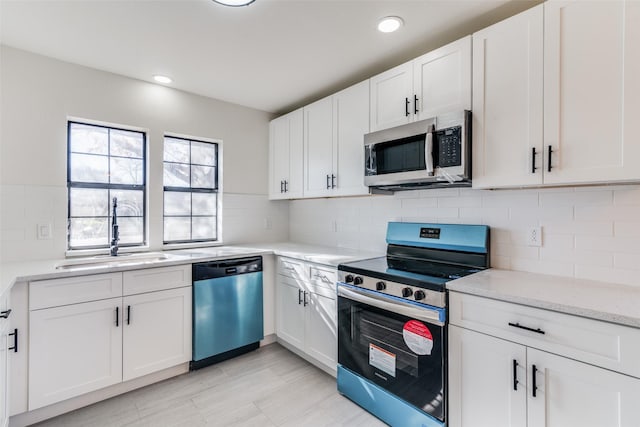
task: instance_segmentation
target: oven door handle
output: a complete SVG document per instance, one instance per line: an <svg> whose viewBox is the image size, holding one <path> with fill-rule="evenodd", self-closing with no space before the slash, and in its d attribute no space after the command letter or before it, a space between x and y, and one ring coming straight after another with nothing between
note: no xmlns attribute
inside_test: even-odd
<svg viewBox="0 0 640 427"><path fill-rule="evenodd" d="M339 285L337 289L338 296L392 312L440 326L444 326L444 322L441 319L441 314L445 309L439 309L426 307L419 307L412 304L404 303L400 301L392 301L386 298L374 295L355 289L348 288Z"/></svg>

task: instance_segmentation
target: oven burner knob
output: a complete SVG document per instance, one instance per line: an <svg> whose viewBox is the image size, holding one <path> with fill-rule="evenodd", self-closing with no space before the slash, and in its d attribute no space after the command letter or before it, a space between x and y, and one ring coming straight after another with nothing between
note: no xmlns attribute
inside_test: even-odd
<svg viewBox="0 0 640 427"><path fill-rule="evenodd" d="M353 281L354 285L361 285L363 282L363 278L359 276L356 276Z"/></svg>
<svg viewBox="0 0 640 427"><path fill-rule="evenodd" d="M402 296L405 297L411 297L413 294L413 290L409 287L407 287L402 290Z"/></svg>
<svg viewBox="0 0 640 427"><path fill-rule="evenodd" d="M349 274L345 276L345 281L346 283L350 283L354 281L354 279L353 275Z"/></svg>
<svg viewBox="0 0 640 427"><path fill-rule="evenodd" d="M423 300L426 296L424 291L420 290L419 290L415 292L414 296L415 300Z"/></svg>
<svg viewBox="0 0 640 427"><path fill-rule="evenodd" d="M381 281L380 281L376 283L376 290L381 291L386 289L386 285L385 282Z"/></svg>

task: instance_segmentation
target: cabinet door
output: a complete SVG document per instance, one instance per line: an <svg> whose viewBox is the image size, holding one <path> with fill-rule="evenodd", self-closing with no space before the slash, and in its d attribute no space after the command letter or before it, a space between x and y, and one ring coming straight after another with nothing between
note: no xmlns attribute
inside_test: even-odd
<svg viewBox="0 0 640 427"><path fill-rule="evenodd" d="M10 319L8 318L0 318L0 427L5 427L8 425L9 415L9 380L9 363L8 350L10 338L8 335L9 331ZM0 297L0 311L7 311L9 308L9 291L6 291L4 296Z"/></svg>
<svg viewBox="0 0 640 427"><path fill-rule="evenodd" d="M305 160L304 181L304 188L303 193L305 197L312 197L328 195L332 190L333 160L333 132L332 97L328 97L304 107L304 156Z"/></svg>
<svg viewBox="0 0 640 427"><path fill-rule="evenodd" d="M30 316L29 347L29 411L121 382L122 378L122 326L121 297L92 302L77 304L54 308L31 311Z"/></svg>
<svg viewBox="0 0 640 427"><path fill-rule="evenodd" d="M269 199L285 199L298 197L302 195L303 141L303 113L300 109L273 120L270 124L269 189Z"/></svg>
<svg viewBox="0 0 640 427"><path fill-rule="evenodd" d="M415 98L411 100L416 120L431 118L443 113L471 109L471 35L430 52L414 60L413 84L414 92L418 99L414 105Z"/></svg>
<svg viewBox="0 0 640 427"><path fill-rule="evenodd" d="M525 427L527 414L526 399L527 399L526 366L526 347L507 341L469 330L449 325L449 392L449 426L454 427ZM519 383L514 391L514 374ZM514 361L518 364L514 373Z"/></svg>
<svg viewBox="0 0 640 427"><path fill-rule="evenodd" d="M308 304L306 308L305 319L305 352L336 372L337 356L337 310L334 290L329 290L321 293L307 292L307 298Z"/></svg>
<svg viewBox="0 0 640 427"><path fill-rule="evenodd" d="M305 310L302 302L303 298L302 294L302 290L295 281L279 275L277 277L277 298L278 304L277 311L277 336L298 348L304 351L304 335L305 331L304 320Z"/></svg>
<svg viewBox="0 0 640 427"><path fill-rule="evenodd" d="M413 120L413 62L408 62L375 76L370 79L370 126L372 132L408 123Z"/></svg>
<svg viewBox="0 0 640 427"><path fill-rule="evenodd" d="M527 353L529 382L530 388L528 406L528 427L563 427L570 426L593 427L611 426L624 427L637 427L640 423L640 406L638 400L640 393L640 383L638 379L534 349L528 348ZM536 397L532 396L533 386L533 368L534 364L536 368Z"/></svg>
<svg viewBox="0 0 640 427"><path fill-rule="evenodd" d="M633 89L632 80L639 77L625 75L625 64L633 69L626 56L637 58L637 41L635 53L632 46L628 46L625 53L625 30L630 37L637 32L636 23L631 20L635 2L611 1L547 1L545 6L544 67L544 136L545 156L549 146L553 151L551 157L551 171L544 174L544 183L559 184L614 181L640 178L640 144L636 134L626 135L632 138L625 138L625 117L631 121L637 121L637 112L626 111L638 98L628 89Z"/></svg>
<svg viewBox="0 0 640 427"><path fill-rule="evenodd" d="M180 364L191 360L191 286L174 289L124 297L122 309L123 313L123 380L125 381Z"/></svg>
<svg viewBox="0 0 640 427"><path fill-rule="evenodd" d="M543 102L543 6L540 5L473 34L473 186L477 188L496 188L514 186L542 184Z"/></svg>
<svg viewBox="0 0 640 427"><path fill-rule="evenodd" d="M369 132L369 79L340 92L333 96L334 152L334 171L337 181L333 194L343 196L368 194L368 187L364 185L364 135Z"/></svg>

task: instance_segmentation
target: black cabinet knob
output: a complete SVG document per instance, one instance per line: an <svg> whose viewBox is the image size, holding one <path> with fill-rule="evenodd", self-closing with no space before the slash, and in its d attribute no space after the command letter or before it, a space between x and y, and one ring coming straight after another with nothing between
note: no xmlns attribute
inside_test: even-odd
<svg viewBox="0 0 640 427"><path fill-rule="evenodd" d="M386 289L386 285L385 282L381 281L380 281L376 283L376 290L381 291Z"/></svg>
<svg viewBox="0 0 640 427"><path fill-rule="evenodd" d="M350 274L349 274L345 276L345 282L348 283L352 283L354 280L354 276Z"/></svg>
<svg viewBox="0 0 640 427"><path fill-rule="evenodd" d="M402 296L405 297L409 297L413 295L413 290L411 288L407 287L402 290Z"/></svg>
<svg viewBox="0 0 640 427"><path fill-rule="evenodd" d="M414 297L417 301L425 299L426 296L424 291L420 290L419 290L414 293Z"/></svg>
<svg viewBox="0 0 640 427"><path fill-rule="evenodd" d="M363 278L359 276L356 276L354 279L353 283L356 285L361 285L363 282Z"/></svg>

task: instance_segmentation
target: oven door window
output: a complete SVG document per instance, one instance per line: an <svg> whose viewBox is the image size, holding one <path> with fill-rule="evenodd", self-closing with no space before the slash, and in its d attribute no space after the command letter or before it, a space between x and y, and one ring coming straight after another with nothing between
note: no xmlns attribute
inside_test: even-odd
<svg viewBox="0 0 640 427"><path fill-rule="evenodd" d="M444 328L345 298L338 297L338 361L342 366L382 387L400 398L444 422Z"/></svg>
<svg viewBox="0 0 640 427"><path fill-rule="evenodd" d="M374 145L376 169L376 175L424 170L426 169L425 152L425 147L426 133L414 136Z"/></svg>

